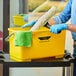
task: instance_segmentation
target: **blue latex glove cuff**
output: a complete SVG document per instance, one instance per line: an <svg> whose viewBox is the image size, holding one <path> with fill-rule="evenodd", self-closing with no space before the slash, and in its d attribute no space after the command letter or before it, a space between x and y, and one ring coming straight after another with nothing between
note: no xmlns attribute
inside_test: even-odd
<svg viewBox="0 0 76 76"><path fill-rule="evenodd" d="M62 30L67 30L68 26L67 24L61 24L63 28Z"/></svg>

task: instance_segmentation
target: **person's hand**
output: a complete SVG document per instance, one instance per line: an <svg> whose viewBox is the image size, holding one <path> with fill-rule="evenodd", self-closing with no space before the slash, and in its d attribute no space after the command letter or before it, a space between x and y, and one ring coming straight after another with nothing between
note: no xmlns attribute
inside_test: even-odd
<svg viewBox="0 0 76 76"><path fill-rule="evenodd" d="M23 28L32 26L38 21L36 20L33 21L28 23L21 27Z"/></svg>
<svg viewBox="0 0 76 76"><path fill-rule="evenodd" d="M25 15L23 20L26 22L28 22L28 15Z"/></svg>
<svg viewBox="0 0 76 76"><path fill-rule="evenodd" d="M59 24L57 25L52 25L50 28L50 32L57 34L59 34L59 32L63 30L67 30L68 26L67 24Z"/></svg>
<svg viewBox="0 0 76 76"><path fill-rule="evenodd" d="M57 23L55 22L54 18L52 18L48 21L49 25L53 25Z"/></svg>

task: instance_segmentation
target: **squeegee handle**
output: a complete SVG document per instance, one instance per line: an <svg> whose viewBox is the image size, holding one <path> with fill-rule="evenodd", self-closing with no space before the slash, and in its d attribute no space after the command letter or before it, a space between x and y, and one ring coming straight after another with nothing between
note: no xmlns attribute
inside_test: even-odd
<svg viewBox="0 0 76 76"><path fill-rule="evenodd" d="M45 27L49 28L49 30L51 26L48 24L48 21L45 25ZM61 33L61 31L57 32L60 33Z"/></svg>
<svg viewBox="0 0 76 76"><path fill-rule="evenodd" d="M5 38L5 41L8 41L9 39L13 34L12 32L10 35Z"/></svg>

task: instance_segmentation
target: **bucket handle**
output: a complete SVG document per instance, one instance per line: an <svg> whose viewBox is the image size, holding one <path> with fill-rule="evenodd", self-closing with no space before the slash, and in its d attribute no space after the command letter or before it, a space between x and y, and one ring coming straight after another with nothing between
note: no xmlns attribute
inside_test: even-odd
<svg viewBox="0 0 76 76"><path fill-rule="evenodd" d="M9 41L9 38L15 33L11 33L10 35L5 38L5 41Z"/></svg>
<svg viewBox="0 0 76 76"><path fill-rule="evenodd" d="M37 39L44 40L48 40L52 37L51 36L47 36L45 37L40 37Z"/></svg>

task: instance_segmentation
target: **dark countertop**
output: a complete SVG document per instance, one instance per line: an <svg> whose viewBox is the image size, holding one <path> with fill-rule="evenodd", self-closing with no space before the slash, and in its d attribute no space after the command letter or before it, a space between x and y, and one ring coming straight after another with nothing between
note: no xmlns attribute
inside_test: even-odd
<svg viewBox="0 0 76 76"><path fill-rule="evenodd" d="M19 62L11 59L9 54L0 54L0 63L4 64L5 63L8 65L12 67L20 67L18 66L23 67L63 67L70 66L70 64L75 60L73 58L65 59L66 58L57 59L53 58L49 58L41 59L33 60L30 62Z"/></svg>

